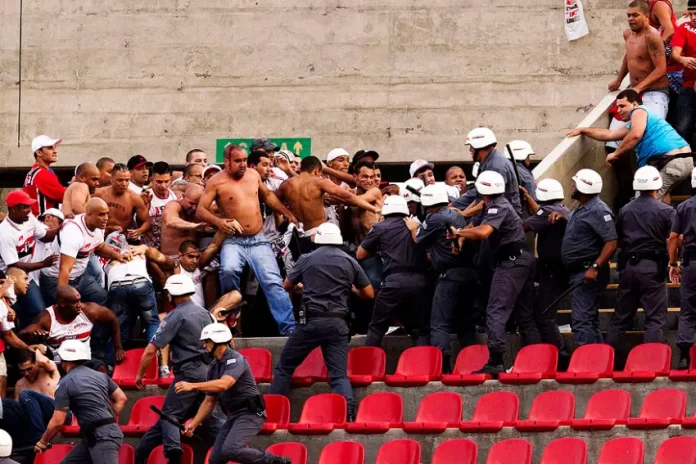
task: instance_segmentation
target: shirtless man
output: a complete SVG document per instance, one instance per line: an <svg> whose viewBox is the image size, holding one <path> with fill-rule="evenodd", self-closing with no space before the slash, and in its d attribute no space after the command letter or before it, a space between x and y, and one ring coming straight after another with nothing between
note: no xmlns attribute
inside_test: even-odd
<svg viewBox="0 0 696 464"><path fill-rule="evenodd" d="M111 184L112 173L114 165L116 164L114 160L108 157L102 157L95 163L100 172L99 187L105 187Z"/></svg>
<svg viewBox="0 0 696 464"><path fill-rule="evenodd" d="M283 182L277 192L278 197L286 204L302 223L304 231L301 235L300 246L302 253L307 253L315 249L311 238L316 232L318 226L327 221L324 205L324 195L328 194L347 204L379 216L379 208L374 206L364 199L352 194L347 190L337 185L332 181L322 177L322 163L318 158L311 156L301 160L301 173L297 176Z"/></svg>
<svg viewBox="0 0 696 464"><path fill-rule="evenodd" d="M203 175L205 168L203 165L197 164L188 164L183 171L183 177L177 179L171 184L174 191L183 193L189 184L197 184L202 186L204 184Z"/></svg>
<svg viewBox="0 0 696 464"><path fill-rule="evenodd" d="M255 170L247 169L247 152L237 145L228 145L224 151L224 169L209 180L197 209L198 217L229 235L222 246L220 280L223 293L240 289L240 277L245 264L249 264L266 296L272 314L277 322L281 335L287 335L293 331L295 325L291 302L283 287L283 283L276 260L269 242L262 231L263 221L259 206L260 199L275 212L284 216L290 221L297 224L297 219L263 183L260 176ZM214 200L222 217L216 216L210 209Z"/></svg>
<svg viewBox="0 0 696 464"><path fill-rule="evenodd" d="M375 223L379 222L380 218L380 211L383 200L382 194L376 184L374 168L374 164L367 162L361 162L356 166L354 176L357 187L356 190L359 198L371 205L371 209L365 209L351 208L354 238L354 242L357 246L363 241Z"/></svg>
<svg viewBox="0 0 696 464"><path fill-rule="evenodd" d="M60 376L56 364L45 356L38 349L20 351L19 358L19 370L23 377L15 383L14 400L20 400L20 394L24 391L31 391L53 399Z"/></svg>
<svg viewBox="0 0 696 464"><path fill-rule="evenodd" d="M162 216L161 243L161 252L168 257L174 257L178 256L180 244L187 240L191 240L197 242L199 238L199 232L206 230L209 226L206 222L202 222L197 218L196 213L203 190L202 186L195 184L191 184L186 189L181 199L169 202L164 208Z"/></svg>
<svg viewBox="0 0 696 464"><path fill-rule="evenodd" d="M631 87L642 96L643 104L656 114L665 119L669 102L669 80L667 76L667 65L663 40L659 32L650 25L650 11L648 5L640 0L634 0L629 5L627 12L629 27L624 33L626 49L621 68L617 77L608 87L610 91L617 90L626 75L630 74Z"/></svg>
<svg viewBox="0 0 696 464"><path fill-rule="evenodd" d="M129 240L138 240L140 236L150 230L150 218L147 207L141 196L128 188L131 177L131 171L124 165L120 163L114 166L111 186L98 189L93 196L103 199L109 207L109 215L105 235L115 231L123 232L127 231L126 235ZM134 213L140 226L136 229L131 229Z"/></svg>
<svg viewBox="0 0 696 464"><path fill-rule="evenodd" d="M76 215L85 213L85 206L95 192L99 185L101 174L96 164L88 162L86 162L79 165L76 170L75 180L66 190L61 208L65 218L73 219Z"/></svg>

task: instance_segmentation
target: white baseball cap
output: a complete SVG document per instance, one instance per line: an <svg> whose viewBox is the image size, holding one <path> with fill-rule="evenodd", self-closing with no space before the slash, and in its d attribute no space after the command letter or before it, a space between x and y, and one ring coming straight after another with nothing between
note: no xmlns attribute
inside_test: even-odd
<svg viewBox="0 0 696 464"><path fill-rule="evenodd" d="M288 162L292 162L296 159L296 155L290 151L288 150L281 150L276 153L276 156L281 156L285 157L288 161Z"/></svg>
<svg viewBox="0 0 696 464"><path fill-rule="evenodd" d="M426 167L432 170L434 167L434 165L425 160L421 159L418 159L413 162L410 166L409 172L411 177L414 177L416 172L417 172L423 168Z"/></svg>
<svg viewBox="0 0 696 464"><path fill-rule="evenodd" d="M54 216L58 218L62 221L65 219L64 214L59 209L55 208L49 208L43 213L38 218L42 219L47 215L49 215Z"/></svg>
<svg viewBox="0 0 696 464"><path fill-rule="evenodd" d="M204 176L211 170L213 170L217 172L221 171L222 169L221 167L215 164L210 164L205 168L203 172L203 176Z"/></svg>
<svg viewBox="0 0 696 464"><path fill-rule="evenodd" d="M49 137L45 135L39 135L32 140L32 153L34 153L38 150L44 147L49 147L61 143L62 139L59 138L55 139Z"/></svg>
<svg viewBox="0 0 696 464"><path fill-rule="evenodd" d="M195 287L193 282L188 276L181 274L174 274L167 279L165 283L164 289L168 291L170 295L174 296L178 296L187 295L195 293Z"/></svg>
<svg viewBox="0 0 696 464"><path fill-rule="evenodd" d="M350 155L345 149L341 148L335 148L328 153L326 160L328 162L330 162L341 156L346 156L350 157Z"/></svg>

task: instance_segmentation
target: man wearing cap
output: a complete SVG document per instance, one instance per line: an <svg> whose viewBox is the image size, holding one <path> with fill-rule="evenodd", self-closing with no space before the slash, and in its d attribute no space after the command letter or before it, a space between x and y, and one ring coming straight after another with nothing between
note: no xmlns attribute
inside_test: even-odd
<svg viewBox="0 0 696 464"><path fill-rule="evenodd" d="M354 155L352 159L352 167L355 167L361 161L374 164L378 159L379 155L376 151L372 150L358 150Z"/></svg>
<svg viewBox="0 0 696 464"><path fill-rule="evenodd" d="M168 293L170 301L174 306L174 310L167 315L143 354L135 381L138 388L142 389L145 372L156 356L157 350L169 345L175 377L168 390L162 410L164 414L182 424L189 418L204 398L203 392L192 391L176 394L175 387L179 382L197 383L206 381L208 369L211 359L207 352L200 342L200 334L205 327L214 322L209 312L192 301L191 297L195 292L194 284L188 276L181 274L174 274L167 279L164 288ZM182 454L180 431L174 424L160 418L157 423L147 431L138 444L136 449L135 464L146 464L151 451L160 444L164 444L164 454L170 463L180 463ZM214 418L213 425L217 425L218 419Z"/></svg>
<svg viewBox="0 0 696 464"><path fill-rule="evenodd" d="M418 178L422 180L426 186L431 185L436 183L433 171L434 165L423 159L418 159L413 162L410 166L409 171L411 178Z"/></svg>
<svg viewBox="0 0 696 464"><path fill-rule="evenodd" d="M295 155L288 150L281 150L276 153L263 150L260 150L268 156L273 166L271 169L271 179L281 181L281 182L295 176L297 173L295 167L296 163L299 164Z"/></svg>
<svg viewBox="0 0 696 464"><path fill-rule="evenodd" d="M63 200L65 189L60 183L57 176L50 167L52 164L57 162L57 145L61 143L61 139L54 139L44 135L41 135L34 138L32 142L32 150L35 162L26 176L23 189L32 199L37 200L36 204L32 205L32 213L36 216L40 215L47 209L58 206Z"/></svg>
<svg viewBox="0 0 696 464"><path fill-rule="evenodd" d="M395 316L414 334L419 346L430 345L429 327L430 309L432 298L425 272L427 268L427 259L424 245L415 244L405 220L410 215L406 201L402 196L387 196L382 207L382 214L385 219L375 225L357 249L356 256L359 261L379 254L383 264L383 281L377 297L365 344L367 346L381 346L383 338Z"/></svg>
<svg viewBox="0 0 696 464"><path fill-rule="evenodd" d="M351 385L347 376L347 364L348 344L350 337L347 321L350 316L348 301L353 286L357 289L359 297L366 300L374 299L374 291L365 273L356 261L339 248L344 243L339 228L335 224L326 222L320 225L313 239L317 249L309 254L302 255L285 280L284 287L288 292L294 292L299 283L303 284L302 302L297 326L286 342L276 367L270 392L287 396L292 374L313 349L320 346L328 369L332 392L345 396L348 406L348 419L354 418L355 404Z"/></svg>
<svg viewBox="0 0 696 464"><path fill-rule="evenodd" d="M154 163L148 161L143 155L133 155L128 161L127 166L130 173L130 181L127 188L138 195L142 194L149 181L149 171L153 164Z"/></svg>
<svg viewBox="0 0 696 464"><path fill-rule="evenodd" d="M107 375L88 368L84 365L90 358L89 348L78 340L65 340L58 350L61 357L66 375L60 380L55 396L55 411L44 434L34 447L35 454L40 454L49 449L52 441L59 433L66 420L68 409L72 411L80 425L80 433L84 440L77 444L61 462L66 463L94 463L117 464L119 452L123 441L123 434L116 419L121 413L127 401L126 395Z"/></svg>
<svg viewBox="0 0 696 464"><path fill-rule="evenodd" d="M207 166L203 172L203 186L207 183L209 179L222 170L220 166L213 164Z"/></svg>
<svg viewBox="0 0 696 464"><path fill-rule="evenodd" d="M581 169L573 178L573 189L570 197L578 201L579 205L570 215L562 243L561 254L563 262L570 275L570 285L575 287L572 298L572 328L575 335L576 344L580 346L593 343L602 343L602 337L599 327L598 311L600 298L610 279L609 261L617 247L617 234L612 210L598 197L602 190L603 180L598 173L589 169ZM551 221L563 219L560 213L552 213L550 217Z"/></svg>
<svg viewBox="0 0 696 464"><path fill-rule="evenodd" d="M71 219L77 215L85 213L85 206L95 192L100 182L100 171L94 163L86 162L81 164L76 168L75 179L66 190L61 210L65 216Z"/></svg>
<svg viewBox="0 0 696 464"><path fill-rule="evenodd" d="M52 242L59 230L58 228L48 229L36 219L30 210L38 201L31 199L24 190L14 190L7 195L5 201L8 208L8 215L0 224L0 271L7 272L9 266L16 267L28 273L52 266L58 259L58 254L52 254L38 262L32 261L36 240L46 244ZM22 324L26 325L46 307L37 282L31 279L27 294L18 299L16 306Z"/></svg>
<svg viewBox="0 0 696 464"><path fill-rule="evenodd" d="M200 339L204 347L214 358L207 375L207 381L198 383L180 382L175 385L175 391L179 394L196 391L206 393L206 398L193 419L185 428L184 435L192 437L193 431L212 413L218 402L227 416L227 420L217 436L208 461L211 464L226 464L232 461L244 464L291 464L291 460L285 457L281 457L246 446L250 439L258 434L266 418L265 403L256 383L250 366L246 358L234 349L232 334L228 326L220 323L214 323L205 327L201 333Z"/></svg>

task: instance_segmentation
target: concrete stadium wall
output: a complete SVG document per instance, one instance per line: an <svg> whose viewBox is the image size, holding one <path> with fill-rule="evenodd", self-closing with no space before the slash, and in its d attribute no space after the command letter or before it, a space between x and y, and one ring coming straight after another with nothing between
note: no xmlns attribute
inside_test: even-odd
<svg viewBox="0 0 696 464"><path fill-rule="evenodd" d="M96 0L64 0L58 2L0 1L0 167L18 167L31 165L30 140L40 132L63 137L58 165L71 165L106 155L121 160L137 152L154 159L180 162L187 150L196 146L214 154L216 139L230 137L311 137L313 154L322 155L337 145L353 151L367 146L379 150L387 162L406 162L422 156L435 161L470 160L463 143L468 130L479 125L490 125L503 141L524 137L534 144L541 158L561 140L566 129L579 123L600 99L622 60L626 0L584 0L591 35L570 44L564 34L563 0L369 0L349 2L338 0L234 0L177 0L101 2ZM22 30L20 95L20 23Z"/></svg>

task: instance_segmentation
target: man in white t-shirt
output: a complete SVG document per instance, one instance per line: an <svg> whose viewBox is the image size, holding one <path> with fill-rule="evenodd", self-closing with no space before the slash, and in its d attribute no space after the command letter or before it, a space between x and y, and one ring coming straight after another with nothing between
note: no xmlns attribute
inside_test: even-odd
<svg viewBox="0 0 696 464"><path fill-rule="evenodd" d="M134 155L128 161L127 166L131 173L131 180L128 187L130 190L139 195L142 194L149 182L149 171L153 164L147 160L143 155Z"/></svg>
<svg viewBox="0 0 696 464"><path fill-rule="evenodd" d="M177 195L169 188L172 183L172 170L168 163L164 162L155 162L152 169L151 188L147 190L152 193L148 212L150 219L150 229L142 237L142 244L159 249L161 245L161 238L162 216L164 208L168 203L177 199Z"/></svg>
<svg viewBox="0 0 696 464"><path fill-rule="evenodd" d="M16 190L9 193L6 198L6 202L8 209L7 217L0 223L0 271L6 272L11 265L28 273L53 265L57 259L57 255L51 255L37 262L32 259L36 241L48 243L54 240L58 229L49 230L35 218L31 212L31 206L37 202L22 190ZM30 323L45 307L37 281L31 280L28 290L17 302L16 307L22 328Z"/></svg>
<svg viewBox="0 0 696 464"><path fill-rule="evenodd" d="M38 220L48 229L55 229L60 230L65 218L61 210L54 208L50 208L38 217ZM32 262L40 262L52 255L54 255L53 246L53 242L45 243L39 240L35 242L34 250L32 256ZM29 273L31 279L35 282L38 288L41 273L40 269ZM56 259L59 257L56 254Z"/></svg>
<svg viewBox="0 0 696 464"><path fill-rule="evenodd" d="M85 272L90 258L93 253L103 258L125 262L129 256L119 253L104 245L104 229L108 223L109 207L101 198L93 198L86 204L86 213L64 222L57 238L54 242L54 251L60 254L60 258L50 267L41 270L40 284L43 297L46 304L51 305L56 302L56 288L61 285L69 285L78 290L84 302L93 302L101 306L106 304L107 292L93 276Z"/></svg>

